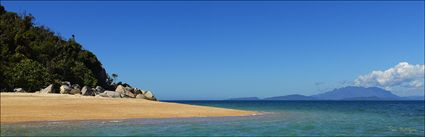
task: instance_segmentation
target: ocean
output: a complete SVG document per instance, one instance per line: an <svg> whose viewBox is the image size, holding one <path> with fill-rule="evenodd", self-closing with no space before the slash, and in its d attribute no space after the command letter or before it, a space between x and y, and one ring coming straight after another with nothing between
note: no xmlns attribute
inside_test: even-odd
<svg viewBox="0 0 425 137"><path fill-rule="evenodd" d="M189 104L247 110L258 111L263 115L239 117L190 118L148 119L138 119L95 121L69 121L39 122L15 124L1 124L1 136L12 136L16 135L21 136L44 136L48 135L59 136L79 136L83 135L88 136L424 136L425 108L425 101L167 101Z"/></svg>

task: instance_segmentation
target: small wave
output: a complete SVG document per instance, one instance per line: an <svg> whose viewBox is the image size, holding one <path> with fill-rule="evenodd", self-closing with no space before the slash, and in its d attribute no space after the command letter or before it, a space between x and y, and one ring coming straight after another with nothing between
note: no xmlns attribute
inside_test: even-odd
<svg viewBox="0 0 425 137"><path fill-rule="evenodd" d="M395 131L404 132L410 133L415 132L418 130L414 128L404 127L395 127L389 126L391 127L388 127L390 131L397 132Z"/></svg>
<svg viewBox="0 0 425 137"><path fill-rule="evenodd" d="M51 122L47 122L47 124L61 124L66 122L63 121L49 121Z"/></svg>
<svg viewBox="0 0 425 137"><path fill-rule="evenodd" d="M260 116L273 114L277 114L277 112L258 112L260 113L256 113L255 115Z"/></svg>

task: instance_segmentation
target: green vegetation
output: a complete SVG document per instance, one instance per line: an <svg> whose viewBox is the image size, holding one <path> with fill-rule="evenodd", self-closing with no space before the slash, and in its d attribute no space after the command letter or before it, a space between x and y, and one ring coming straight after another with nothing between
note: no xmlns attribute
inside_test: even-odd
<svg viewBox="0 0 425 137"><path fill-rule="evenodd" d="M81 45L75 41L74 36L70 39L66 40L57 35L44 26L37 26L33 24L34 17L30 15L19 15L15 13L6 11L4 7L0 4L0 91L11 91L17 87L23 88L28 91L33 91L41 89L51 83L57 84L63 81L68 81L74 84L86 85L94 87L98 85L108 89L114 88L113 80L106 72L101 63L93 53L83 49Z"/></svg>

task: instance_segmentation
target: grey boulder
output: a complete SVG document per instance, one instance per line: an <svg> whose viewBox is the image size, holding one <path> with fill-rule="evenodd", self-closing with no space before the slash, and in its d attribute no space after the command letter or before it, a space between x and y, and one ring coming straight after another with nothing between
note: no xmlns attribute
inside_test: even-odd
<svg viewBox="0 0 425 137"><path fill-rule="evenodd" d="M117 98L121 98L122 96L123 95L118 92L112 91L104 91L103 93L99 93L98 96L104 97Z"/></svg>
<svg viewBox="0 0 425 137"><path fill-rule="evenodd" d="M16 88L12 91L17 92L24 92L26 91L21 88Z"/></svg>
<svg viewBox="0 0 425 137"><path fill-rule="evenodd" d="M125 91L124 93L125 97L135 98L135 96L132 92L128 91Z"/></svg>
<svg viewBox="0 0 425 137"><path fill-rule="evenodd" d="M71 92L70 90L69 94L73 94L73 95L77 94L81 94L81 91L78 89L71 89Z"/></svg>
<svg viewBox="0 0 425 137"><path fill-rule="evenodd" d="M125 91L127 91L133 93L134 93L134 88L129 87L125 87Z"/></svg>
<svg viewBox="0 0 425 137"><path fill-rule="evenodd" d="M74 89L78 89L79 91L80 87L79 84L73 84L72 87Z"/></svg>
<svg viewBox="0 0 425 137"><path fill-rule="evenodd" d="M53 84L50 84L50 85L40 91L40 92L44 94L53 93Z"/></svg>
<svg viewBox="0 0 425 137"><path fill-rule="evenodd" d="M135 96L133 92L134 89L130 87L125 87L121 85L118 85L115 91L120 93L124 95L124 97L127 97L134 98Z"/></svg>
<svg viewBox="0 0 425 137"><path fill-rule="evenodd" d="M73 88L71 88L67 85L61 85L60 90L60 94L69 94L72 89Z"/></svg>
<svg viewBox="0 0 425 137"><path fill-rule="evenodd" d="M69 88L71 85L72 84L68 81L65 81L61 82L61 85L67 85Z"/></svg>
<svg viewBox="0 0 425 137"><path fill-rule="evenodd" d="M124 94L125 92L125 87L121 85L118 85L116 89L114 90L117 92Z"/></svg>
<svg viewBox="0 0 425 137"><path fill-rule="evenodd" d="M135 95L141 94L145 94L145 91L142 90L137 88L135 88L134 87L133 92Z"/></svg>
<svg viewBox="0 0 425 137"><path fill-rule="evenodd" d="M146 99L146 97L142 94L136 94L138 95L134 98L141 99Z"/></svg>
<svg viewBox="0 0 425 137"><path fill-rule="evenodd" d="M106 90L100 86L96 86L95 90L95 94L102 93Z"/></svg>
<svg viewBox="0 0 425 137"><path fill-rule="evenodd" d="M147 91L144 95L146 98L146 99L156 101L157 99L156 98L151 91Z"/></svg>
<svg viewBox="0 0 425 137"><path fill-rule="evenodd" d="M94 93L91 87L87 86L84 86L81 90L81 94L85 96L94 96Z"/></svg>

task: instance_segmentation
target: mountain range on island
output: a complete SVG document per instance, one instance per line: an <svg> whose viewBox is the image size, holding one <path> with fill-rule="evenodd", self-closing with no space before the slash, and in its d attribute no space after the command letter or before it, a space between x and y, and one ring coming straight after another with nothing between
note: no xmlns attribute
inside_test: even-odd
<svg viewBox="0 0 425 137"><path fill-rule="evenodd" d="M338 88L327 92L314 95L308 96L297 94L296 94L281 96L270 97L261 99L257 97L250 97L234 98L228 99L231 100L425 100L423 96L416 96L402 97L398 96L387 90L377 87L364 87L352 86L348 86L346 87Z"/></svg>

